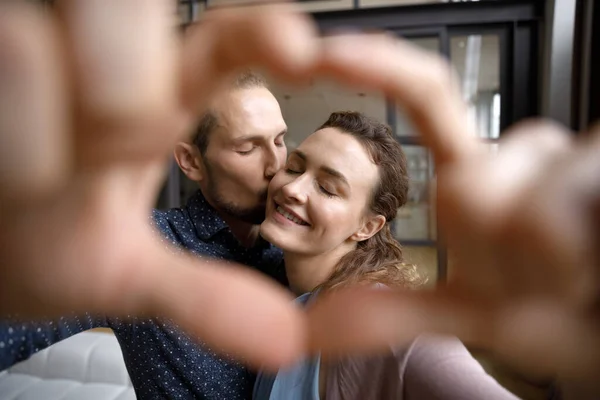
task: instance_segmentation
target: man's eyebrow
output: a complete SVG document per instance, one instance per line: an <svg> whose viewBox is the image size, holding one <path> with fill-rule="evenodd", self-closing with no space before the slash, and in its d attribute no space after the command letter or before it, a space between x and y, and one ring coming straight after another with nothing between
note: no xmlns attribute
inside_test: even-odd
<svg viewBox="0 0 600 400"><path fill-rule="evenodd" d="M236 143L240 143L252 141L260 141L265 139L264 136L256 135L244 135L246 136L241 136L234 139L232 140ZM287 128L279 133L278 133L276 137L279 137L287 133Z"/></svg>
<svg viewBox="0 0 600 400"><path fill-rule="evenodd" d="M262 136L256 135L246 135L248 136L244 136L238 137L232 140L236 143L239 143L251 141L256 141L261 140L264 138Z"/></svg>
<svg viewBox="0 0 600 400"><path fill-rule="evenodd" d="M349 186L349 183L346 177L340 172L330 167L324 166L323 166L319 169L322 171L329 175L330 175L340 180L345 184ZM307 160L307 158L306 154L299 150L295 150L289 154L291 155L295 155L297 156L301 159L305 161Z"/></svg>
<svg viewBox="0 0 600 400"><path fill-rule="evenodd" d="M302 159L302 160L306 161L307 157L306 158L306 154L301 151L296 149L290 153L290 157L291 155L295 155Z"/></svg>

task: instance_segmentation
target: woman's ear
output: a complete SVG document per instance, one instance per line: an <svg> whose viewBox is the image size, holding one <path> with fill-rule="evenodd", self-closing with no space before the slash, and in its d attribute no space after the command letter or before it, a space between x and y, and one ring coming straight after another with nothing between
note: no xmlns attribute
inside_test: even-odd
<svg viewBox="0 0 600 400"><path fill-rule="evenodd" d="M174 152L174 158L182 171L191 181L199 182L203 180L205 173L202 161L202 156L196 145L184 142L180 142L176 144Z"/></svg>
<svg viewBox="0 0 600 400"><path fill-rule="evenodd" d="M360 229L351 236L352 240L359 242L369 239L377 233L384 227L386 222L386 218L382 215L374 215L365 220L363 224Z"/></svg>

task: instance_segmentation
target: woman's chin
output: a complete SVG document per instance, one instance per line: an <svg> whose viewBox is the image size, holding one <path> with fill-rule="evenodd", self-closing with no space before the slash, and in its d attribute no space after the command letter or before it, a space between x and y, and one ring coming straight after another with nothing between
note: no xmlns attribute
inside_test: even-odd
<svg viewBox="0 0 600 400"><path fill-rule="evenodd" d="M272 222L267 219L261 224L260 231L261 236L267 241L277 247L285 251L290 250L292 246L288 237L289 233L284 230L280 228L276 224Z"/></svg>
<svg viewBox="0 0 600 400"><path fill-rule="evenodd" d="M260 234L263 238L269 242L274 244L274 241L276 241L277 233L277 228L271 221L270 222L268 216L266 220L261 223L260 228Z"/></svg>

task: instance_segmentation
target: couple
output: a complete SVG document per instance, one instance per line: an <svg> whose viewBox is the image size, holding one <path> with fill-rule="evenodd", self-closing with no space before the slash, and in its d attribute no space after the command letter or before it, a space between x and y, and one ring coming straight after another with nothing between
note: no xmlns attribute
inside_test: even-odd
<svg viewBox="0 0 600 400"><path fill-rule="evenodd" d="M401 248L391 234L389 224L395 218L397 210L406 203L408 187L406 160L400 145L393 137L389 127L356 112L334 112L327 121L290 154L285 167L274 176L269 186L266 217L259 230L263 237L283 250L288 281L299 302L309 306L312 299L320 292L351 284L363 284L416 289L423 281L414 266L404 263ZM422 336L405 348L395 349L375 357L324 361L317 356L280 371L274 375L259 374L253 395L254 400L317 399L511 399L515 397L490 378L457 339Z"/></svg>
<svg viewBox="0 0 600 400"><path fill-rule="evenodd" d="M408 179L404 154L386 126L356 113L333 113L327 122L290 154L284 167L287 153L283 139L286 129L278 104L262 79L254 74L243 74L233 87L217 98L203 118L193 145L181 142L174 152L183 173L201 187L185 208L154 212L154 220L167 240L194 253L235 261L255 267L291 288L303 303L310 303L310 293L330 290L345 284L362 283L409 287L418 286L422 281L414 267L403 263L401 249L391 235L388 222L394 219L397 209L406 202ZM89 328L107 326L113 329L119 341L138 398L155 398L276 399L301 398L420 398L515 398L489 377L458 341L446 339L420 338L406 348L375 358L325 362L311 359L273 376L260 373L255 386L253 376L243 367L199 346L168 321L87 317L62 318L57 324L29 324L25 342L10 339L11 327L0 333L0 341L14 344L3 349L2 366L6 367L57 341Z"/></svg>

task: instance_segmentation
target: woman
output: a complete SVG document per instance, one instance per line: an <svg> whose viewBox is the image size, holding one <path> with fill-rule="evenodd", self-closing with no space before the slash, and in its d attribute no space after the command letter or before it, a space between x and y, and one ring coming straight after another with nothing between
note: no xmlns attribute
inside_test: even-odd
<svg viewBox="0 0 600 400"><path fill-rule="evenodd" d="M284 250L285 266L290 287L299 297L298 301L305 304L320 290L330 290L341 285L354 284L376 284L394 287L417 288L425 281L414 267L403 262L402 250L391 234L389 224L395 218L397 209L407 203L408 179L405 156L387 126L354 112L338 112L332 114L327 122L290 154L285 168L276 174L270 184L266 218L261 227L262 236ZM391 349L388 354L367 359L348 359L332 363L322 363L317 355L273 376L259 373L254 392L254 400L379 399L516 399L488 375L459 341L446 338L420 337L404 349Z"/></svg>

